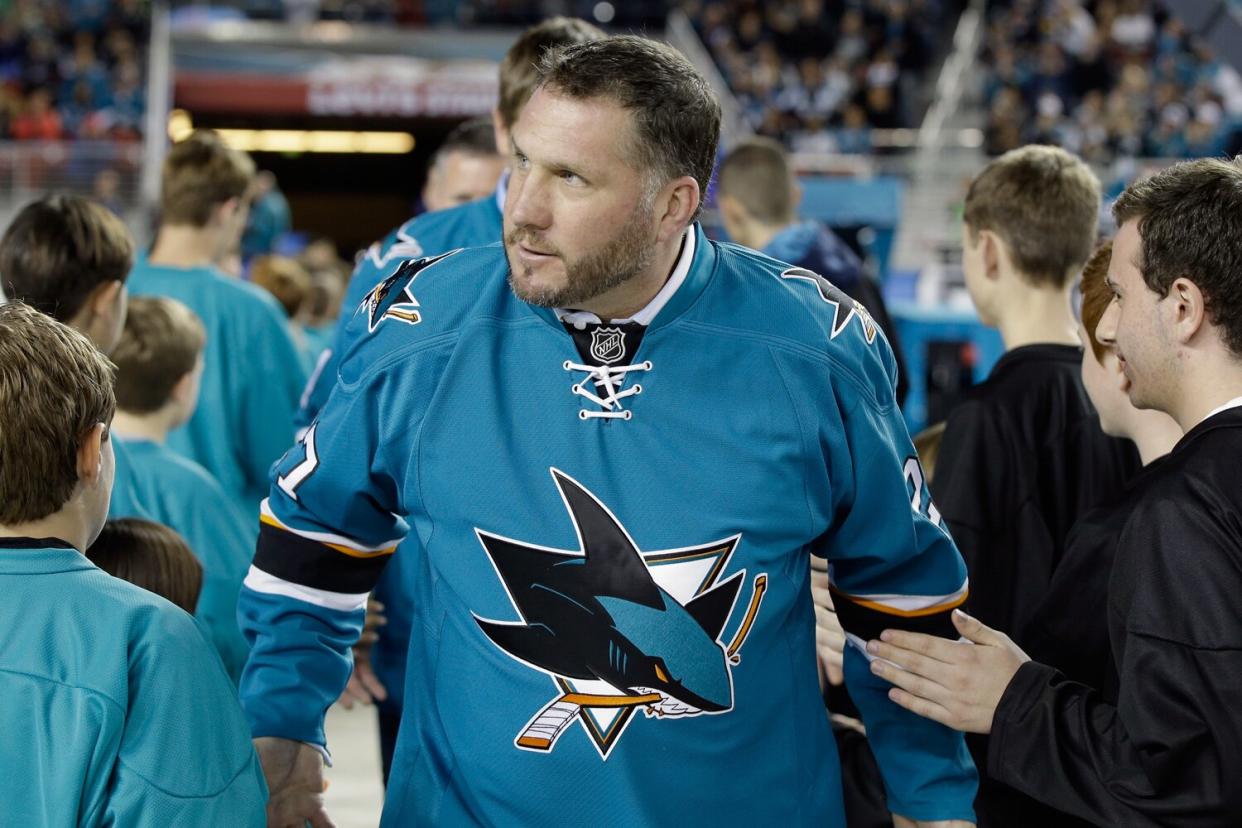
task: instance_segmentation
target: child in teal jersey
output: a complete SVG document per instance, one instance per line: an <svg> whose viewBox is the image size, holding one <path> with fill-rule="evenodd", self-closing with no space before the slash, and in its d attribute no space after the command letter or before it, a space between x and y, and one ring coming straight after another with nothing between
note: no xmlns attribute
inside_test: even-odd
<svg viewBox="0 0 1242 828"><path fill-rule="evenodd" d="M175 453L167 444L168 434L191 418L196 408L203 369L204 329L198 318L181 303L157 297L134 297L120 342L112 355L118 370L116 389L118 407L114 430L121 438L116 452L117 472L110 517L143 517L166 525L183 536L204 567L204 584L196 615L206 627L231 677L237 681L248 650L236 622L236 601L255 543L257 526L238 510L216 479L205 468Z"/></svg>
<svg viewBox="0 0 1242 828"><path fill-rule="evenodd" d="M82 335L19 302L0 306L0 453L0 592L0 697L8 700L0 706L0 824L28 826L135 826L202 825L263 826L267 790L231 685L192 618L166 600L104 573L81 554L99 533L107 513L114 469L109 427L114 407L111 365ZM192 704L170 703L193 696Z"/></svg>
<svg viewBox="0 0 1242 828"><path fill-rule="evenodd" d="M150 253L135 265L129 282L132 293L173 297L194 310L208 330L200 408L186 425L169 435L168 447L206 467L250 520L257 520L258 504L265 492L267 470L286 448L291 438L293 416L306 375L279 304L263 290L225 275L213 264L236 247L247 213L247 197L254 175L254 163L244 154L227 147L213 132L199 131L173 147L164 164L161 199L161 225Z"/></svg>

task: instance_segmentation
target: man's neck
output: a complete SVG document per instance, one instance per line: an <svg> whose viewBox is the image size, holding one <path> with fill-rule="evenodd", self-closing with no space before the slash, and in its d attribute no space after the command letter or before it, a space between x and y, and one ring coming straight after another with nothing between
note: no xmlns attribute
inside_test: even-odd
<svg viewBox="0 0 1242 828"><path fill-rule="evenodd" d="M113 432L124 438L132 440L143 440L162 444L166 442L168 434L172 427L168 417L162 410L148 415L142 415L125 412L118 409L115 414L111 427Z"/></svg>
<svg viewBox="0 0 1242 828"><path fill-rule="evenodd" d="M694 232L689 229L659 246L650 264L646 269L615 288L582 304L580 309L593 313L603 321L628 318L638 313L654 299L669 278L678 260L686 232Z"/></svg>
<svg viewBox="0 0 1242 828"><path fill-rule="evenodd" d="M1173 418L1161 411L1136 409L1127 434L1139 450L1141 462L1145 466L1170 452L1183 435L1183 431Z"/></svg>
<svg viewBox="0 0 1242 828"><path fill-rule="evenodd" d="M1001 334L1006 351L1027 345L1036 344L1056 344L1079 345L1077 331L1078 325L1071 308L1069 287L1059 290L1035 288L1018 279L1009 279L1010 289L999 312L996 326Z"/></svg>
<svg viewBox="0 0 1242 828"><path fill-rule="evenodd" d="M158 266L186 269L209 266L213 265L220 246L216 233L208 228L201 228L188 225L163 225L160 229L147 261Z"/></svg>
<svg viewBox="0 0 1242 828"><path fill-rule="evenodd" d="M1231 357L1220 354L1213 359L1200 358L1197 363L1186 360L1179 363L1179 399L1170 413L1184 431L1188 431L1200 423L1217 409L1242 395L1242 365Z"/></svg>
<svg viewBox="0 0 1242 828"><path fill-rule="evenodd" d="M68 543L80 552L84 553L88 545L89 531L76 505L72 501L59 511L47 517L34 521L15 524L0 524L0 537L55 538Z"/></svg>

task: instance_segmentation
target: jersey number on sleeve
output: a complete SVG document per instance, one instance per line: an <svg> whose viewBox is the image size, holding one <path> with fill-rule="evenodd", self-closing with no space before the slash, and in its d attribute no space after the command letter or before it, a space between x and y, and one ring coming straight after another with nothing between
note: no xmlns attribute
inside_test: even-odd
<svg viewBox="0 0 1242 828"><path fill-rule="evenodd" d="M906 460L903 471L906 482L911 492L911 506L914 511L925 516L934 524L942 528L941 516L932 499L930 493L924 483L924 475L919 458L911 456Z"/></svg>
<svg viewBox="0 0 1242 828"><path fill-rule="evenodd" d="M301 442L305 449L305 459L296 465L286 474L278 476L277 485L291 498L296 501L297 497L296 490L315 470L319 463L315 443L315 435L317 424L313 424L303 436Z"/></svg>

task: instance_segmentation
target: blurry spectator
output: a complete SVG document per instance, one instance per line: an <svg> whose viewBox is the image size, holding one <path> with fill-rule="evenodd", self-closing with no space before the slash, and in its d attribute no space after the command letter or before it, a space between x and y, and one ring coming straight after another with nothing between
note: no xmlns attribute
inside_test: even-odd
<svg viewBox="0 0 1242 828"><path fill-rule="evenodd" d="M92 195L94 199L117 215L121 215L123 211L123 204L120 193L122 180L119 172L112 168L106 168L98 173L94 179Z"/></svg>
<svg viewBox="0 0 1242 828"><path fill-rule="evenodd" d="M300 354L303 367L308 375L312 372L322 348L308 337L302 323L301 311L309 296L312 288L312 279L304 267L295 259L282 256L267 255L254 259L250 269L250 281L273 295L287 315L290 333Z"/></svg>
<svg viewBox="0 0 1242 828"><path fill-rule="evenodd" d="M190 614L195 613L203 583L203 568L183 538L170 528L159 523L138 518L124 518L108 521L86 552L86 557L105 572L161 596Z"/></svg>
<svg viewBox="0 0 1242 828"><path fill-rule="evenodd" d="M280 190L274 174L267 170L257 172L253 185L251 207L241 241L241 255L244 262L253 257L270 253L274 250L277 240L292 228L291 215L287 199Z"/></svg>
<svg viewBox="0 0 1242 828"><path fill-rule="evenodd" d="M983 60L986 70L982 85L987 114L986 148L990 155L1008 151L1020 140L1055 143L1096 163L1139 156L1190 157L1224 153L1235 120L1242 116L1242 84L1234 71L1225 69L1205 46L1188 35L1183 25L1171 13L1176 5L1145 0L1123 0L1119 3L1069 0L1036 3L1031 0L1002 0L991 5ZM1020 103L1012 99L1012 89L1020 90ZM1060 104L1059 108L1048 95L1055 95Z"/></svg>
<svg viewBox="0 0 1242 828"><path fill-rule="evenodd" d="M117 409L112 428L119 439L115 441L115 481L109 513L110 518L146 518L166 525L184 537L203 566L204 586L196 613L230 676L236 683L249 650L236 623L237 598L257 539L256 525L238 510L218 481L200 465L177 454L166 445L169 433L189 420L197 407L202 375L206 332L200 319L182 303L159 297L133 297L123 334L111 356L117 370L115 389Z"/></svg>
<svg viewBox="0 0 1242 828"><path fill-rule="evenodd" d="M480 117L465 121L453 129L433 155L422 192L423 205L428 212L443 210L492 195L507 161L498 153L493 124L489 117Z"/></svg>
<svg viewBox="0 0 1242 828"><path fill-rule="evenodd" d="M52 107L52 96L46 88L37 88L28 96L25 108L14 120L12 124L13 137L19 140L59 140L63 134L62 120Z"/></svg>

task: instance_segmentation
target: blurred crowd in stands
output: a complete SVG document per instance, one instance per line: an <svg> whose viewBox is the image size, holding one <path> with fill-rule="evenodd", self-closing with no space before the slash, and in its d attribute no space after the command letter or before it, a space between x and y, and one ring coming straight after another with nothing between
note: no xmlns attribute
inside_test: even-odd
<svg viewBox="0 0 1242 828"><path fill-rule="evenodd" d="M34 140L85 139L140 139L143 127L144 99L144 45L148 38L149 0L14 0L4 4L0 20L0 139Z"/></svg>
<svg viewBox="0 0 1242 828"><path fill-rule="evenodd" d="M780 139L796 151L872 153L872 128L889 129L917 126L926 103L927 71L935 60L943 24L955 21L958 8L942 0L706 0L686 0L682 4L743 108L749 126L760 134Z"/></svg>
<svg viewBox="0 0 1242 828"><path fill-rule="evenodd" d="M988 111L985 142L988 152L996 155L1030 142L1057 144L1095 163L1121 157L1200 157L1238 151L1242 130L1242 78L1185 31L1179 20L1158 4L1145 0L1015 0L991 3L983 54L983 98Z"/></svg>

